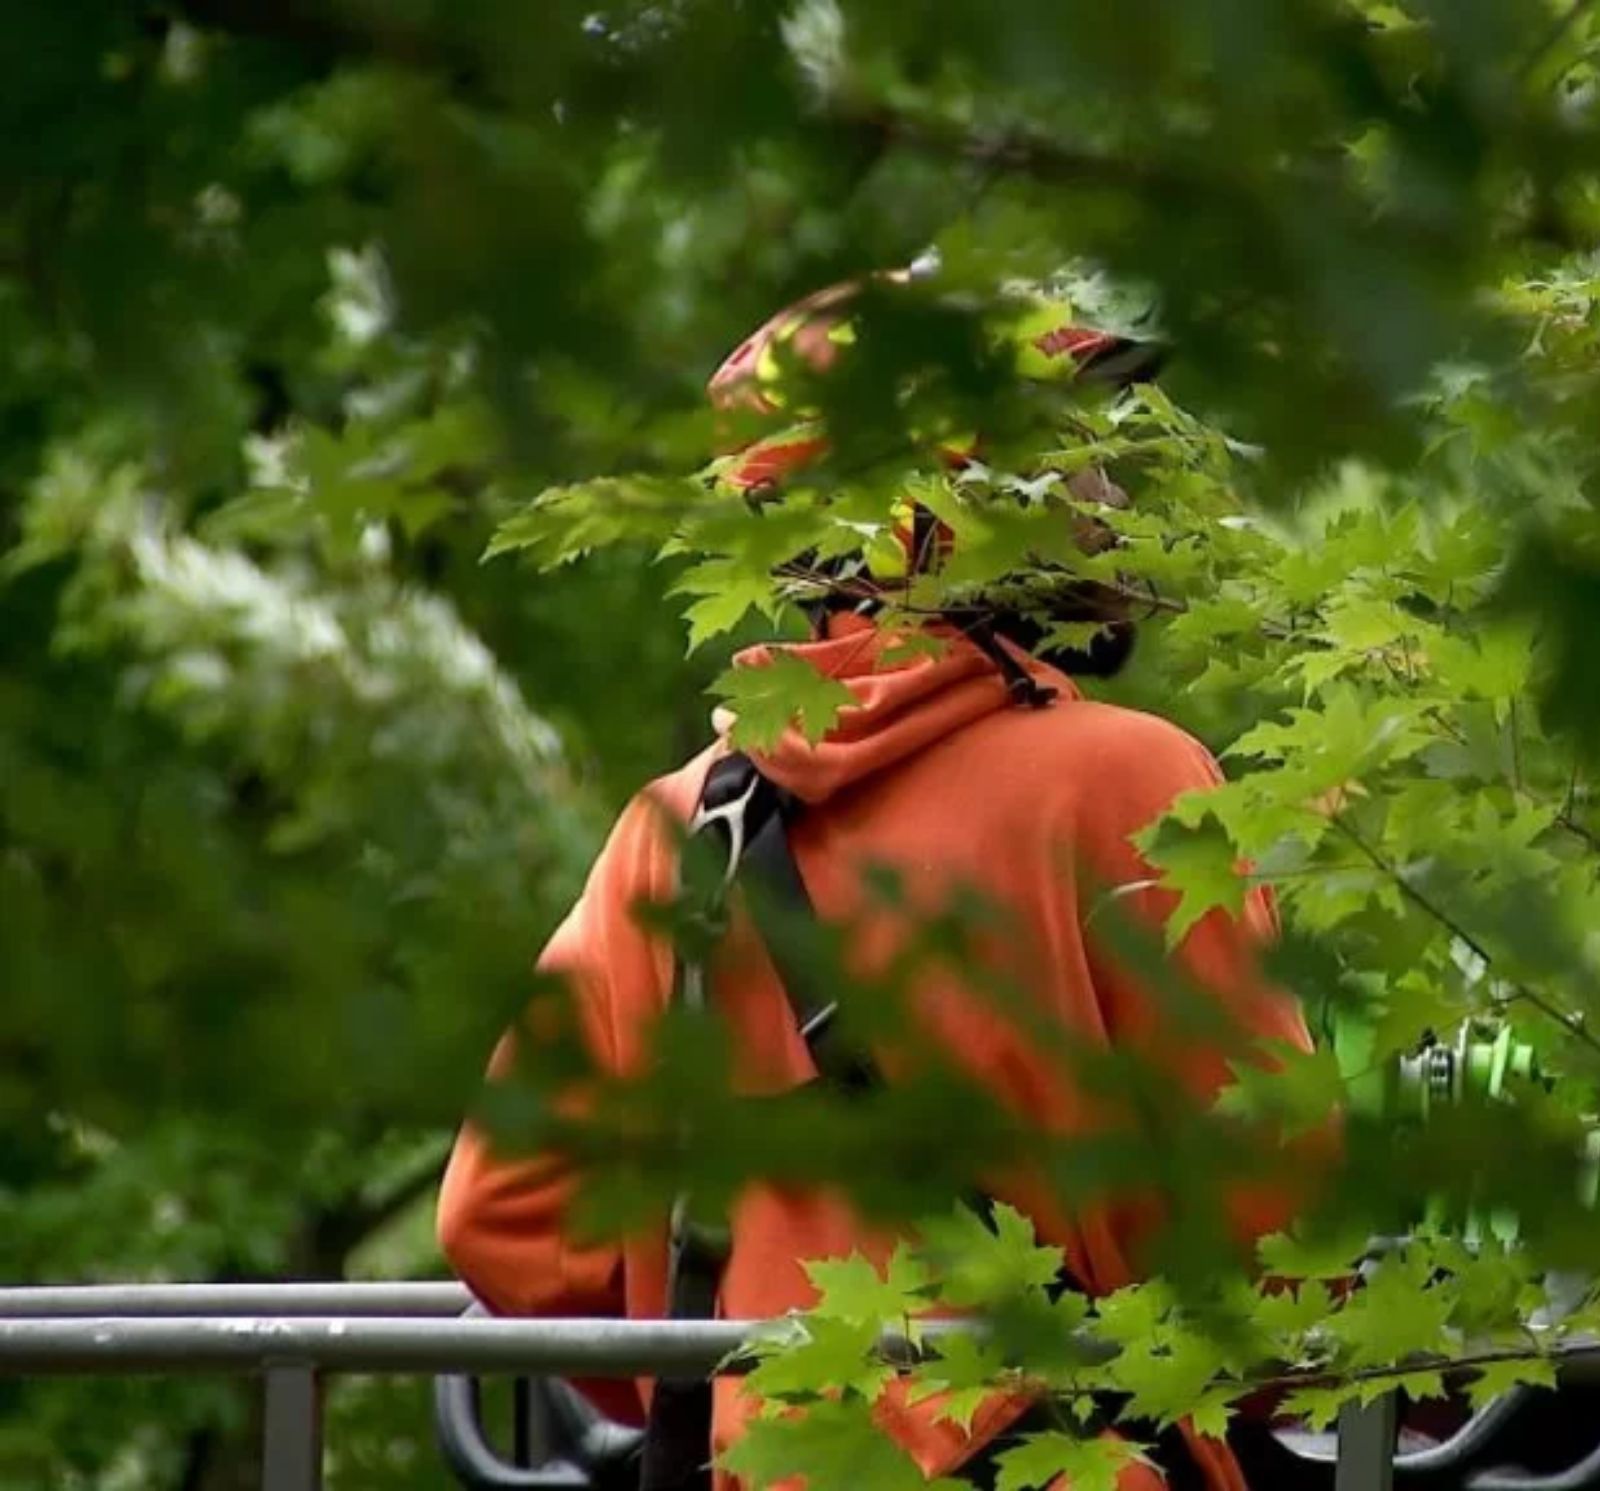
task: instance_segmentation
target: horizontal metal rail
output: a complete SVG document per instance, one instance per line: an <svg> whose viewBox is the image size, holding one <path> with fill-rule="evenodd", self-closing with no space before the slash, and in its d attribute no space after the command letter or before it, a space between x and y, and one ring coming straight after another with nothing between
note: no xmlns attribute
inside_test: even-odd
<svg viewBox="0 0 1600 1491"><path fill-rule="evenodd" d="M738 1348L782 1321L673 1321L606 1318L515 1319L460 1315L473 1298L460 1284L422 1282L57 1286L0 1289L0 1374L254 1371L288 1359L339 1372L500 1373L566 1376L694 1375L739 1369ZM1564 1383L1600 1383L1600 1341L1565 1344L1557 1365ZM902 1336L889 1332L883 1346L890 1359L909 1360L917 1354ZM924 1321L923 1333L974 1328L969 1320ZM1105 1357L1112 1348L1086 1337L1086 1358Z"/></svg>
<svg viewBox="0 0 1600 1491"><path fill-rule="evenodd" d="M557 1376L710 1375L718 1370L739 1372L738 1350L779 1322L755 1320L667 1321L602 1318L523 1319L469 1318L389 1318L369 1316L174 1316L0 1318L0 1375L27 1373L250 1372L290 1360L337 1372L495 1373L510 1372ZM1600 1381L1600 1344L1566 1346L1559 1358L1560 1378L1569 1383ZM891 1332L883 1340L889 1359L908 1360L917 1355L904 1338ZM955 1320L926 1322L927 1334L972 1326ZM1085 1340L1087 1358L1105 1357L1112 1348Z"/></svg>
<svg viewBox="0 0 1600 1491"><path fill-rule="evenodd" d="M12 1287L0 1289L0 1319L201 1316L383 1316L402 1317L459 1316L474 1300L468 1289L455 1281L423 1282L174 1283Z"/></svg>
<svg viewBox="0 0 1600 1491"><path fill-rule="evenodd" d="M606 1319L512 1320L486 1318L441 1320L358 1317L241 1316L221 1319L208 1317L0 1319L0 1375L259 1372L274 1364L299 1363L324 1371L408 1373L519 1373L561 1376L708 1375L763 1327L761 1322L729 1321L672 1322Z"/></svg>

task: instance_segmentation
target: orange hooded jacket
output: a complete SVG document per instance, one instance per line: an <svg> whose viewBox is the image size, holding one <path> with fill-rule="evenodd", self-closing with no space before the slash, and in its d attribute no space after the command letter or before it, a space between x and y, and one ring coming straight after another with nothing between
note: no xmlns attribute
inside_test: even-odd
<svg viewBox="0 0 1600 1491"><path fill-rule="evenodd" d="M1163 1043L1154 1001L1131 984L1084 930L1091 897L1112 886L1132 914L1159 925L1173 905L1129 840L1185 791L1217 785L1221 773L1200 743L1161 718L1084 699L1066 677L1028 657L1023 663L1059 696L1047 709L1016 709L989 657L957 637L940 654L887 658L884 635L858 617L833 618L826 638L787 649L848 686L856 701L815 747L792 733L757 765L807 805L790 834L794 853L820 917L860 928L865 864L896 866L914 900L973 885L1009 911L1022 935L1002 954L1044 1011L1082 1042L1148 1051L1202 1100L1231 1080L1221 1053ZM503 1314L663 1316L667 1249L662 1234L581 1250L566 1241L561 1220L575 1179L555 1158L498 1159L469 1124L458 1141L440 1196L439 1235L450 1263L485 1302ZM621 815L581 896L540 960L574 988L598 1061L622 1075L645 1063L651 1025L670 997L673 951L629 914L636 902L670 898L676 873L671 820L690 818L710 763L728 748L721 740L681 769L649 786ZM894 1245L833 1198L756 1186L738 1204L719 1306L725 1318L764 1318L807 1307L816 1299L801 1262L859 1251L881 1263ZM1296 1001L1260 982L1252 952L1275 928L1269 899L1251 888L1237 918L1215 910L1193 927L1176 955L1246 1032L1307 1050L1311 1041ZM1025 1037L959 997L932 1005L940 1036L996 1092L1051 1129L1092 1126L1085 1104ZM713 989L753 1091L800 1084L815 1074L771 968L762 957ZM1103 1207L1064 1216L1031 1206L1041 1237L1064 1248L1075 1280L1096 1295L1133 1279L1136 1217ZM1022 1404L997 1397L976 1417L970 1436L892 1391L881 1405L881 1422L931 1476L947 1473L1015 1419ZM651 1384L631 1381L583 1385L612 1416L641 1421ZM717 1382L714 1441L725 1447L751 1408L734 1378ZM1221 1444L1189 1439L1212 1491L1239 1491L1244 1482ZM1252 1235L1283 1224L1289 1203L1268 1194L1241 1199L1240 1225ZM1122 1478L1123 1491L1161 1484L1154 1472L1137 1465ZM755 648L738 662L759 667L776 648ZM511 1049L503 1042L492 1071L504 1071Z"/></svg>

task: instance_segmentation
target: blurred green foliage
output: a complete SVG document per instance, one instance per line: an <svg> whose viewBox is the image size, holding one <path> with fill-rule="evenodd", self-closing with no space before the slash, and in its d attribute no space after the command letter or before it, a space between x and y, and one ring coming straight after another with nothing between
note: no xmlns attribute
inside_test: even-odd
<svg viewBox="0 0 1600 1491"><path fill-rule="evenodd" d="M8 1280L308 1276L432 1270L429 1181L494 1034L528 994L527 965L575 887L608 814L640 781L697 747L730 629L793 615L772 563L881 536L906 481L964 529L961 568L902 598L907 616L1002 589L1043 596L1071 560L1045 541L1064 498L1052 473L1107 463L1136 497L1113 568L1153 613L1123 697L1176 713L1249 772L1160 831L1150 849L1191 913L1224 896L1236 851L1281 890L1286 974L1315 1001L1376 1020L1385 1052L1463 1020L1509 1012L1565 1081L1548 1105L1396 1147L1384 1131L1354 1134L1342 1219L1392 1220L1426 1187L1513 1201L1539 1258L1584 1258L1594 1233L1559 1193L1574 1124L1592 1105L1600 998L1593 952L1596 550L1596 16L1586 3L1275 0L861 4L838 0L515 5L506 0L87 0L8 14L0 60L0 1271ZM778 304L836 278L906 261L937 244L938 284L867 297L856 356L810 391L834 454L759 515L710 499L692 479L717 438L699 389L722 355ZM233 1385L0 1386L0 1480L9 1486L229 1488L248 1483L251 1409ZM1177 354L1167 386L1113 406L1020 393L974 329L1002 282L1062 275L1101 322L1157 315ZM875 1146L837 1123L839 1164L885 1180L884 1204L909 1211L1005 1137L999 1120L916 1089L886 1099ZM415 1387L352 1385L333 1403L336 1488L438 1486ZM695 1157L725 1187L750 1168L815 1165L803 1137L838 1119L801 1105L757 1147ZM986 431L985 463L951 482L909 436L938 425ZM1097 1184L1152 1162L1141 1146L1058 1157L1064 1186ZM835 701L757 693L752 730L804 703L812 729ZM1197 1129L1187 1169L1196 1198L1228 1155ZM710 1091L693 1039L671 1095ZM670 1166L618 1203L645 1211L678 1177ZM958 924L928 942L959 956Z"/></svg>

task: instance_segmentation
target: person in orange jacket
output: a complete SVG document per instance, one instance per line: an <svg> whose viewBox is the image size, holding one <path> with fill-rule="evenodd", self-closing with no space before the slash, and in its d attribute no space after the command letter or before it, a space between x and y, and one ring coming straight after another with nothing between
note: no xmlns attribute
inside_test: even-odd
<svg viewBox="0 0 1600 1491"><path fill-rule="evenodd" d="M1163 718L1085 698L1070 673L1114 671L1132 630L1111 606L1113 641L1055 665L1000 637L943 628L940 651L895 649L892 637L856 604L817 612L811 640L748 649L735 666L762 667L781 651L845 685L854 701L816 744L792 730L754 761L762 774L802 803L789 843L817 916L871 940L874 925L863 868L888 864L901 873L911 904L936 905L958 888L976 886L1010 914L1021 934L996 955L1044 1013L1089 1048L1129 1050L1162 1062L1202 1104L1231 1080L1222 1052L1166 1038L1154 996L1137 986L1085 923L1088 903L1109 886L1125 914L1160 927L1174 902L1130 841L1186 792L1218 785L1221 772L1202 744ZM449 1262L490 1309L507 1315L664 1317L669 1252L660 1233L603 1246L574 1245L562 1223L578 1179L560 1156L505 1157L469 1122L451 1157L439 1202L438 1234ZM579 899L538 962L569 984L597 1063L622 1076L646 1065L652 1026L671 999L675 960L671 942L635 919L637 904L672 898L679 844L713 764L729 753L727 716L716 718L717 739L690 762L640 791L615 824ZM815 1303L804 1261L859 1252L881 1264L894 1245L836 1197L752 1184L736 1203L717 1305L724 1318L773 1318ZM1244 1034L1304 1051L1312 1044L1298 1003L1261 979L1255 954L1276 929L1269 896L1251 886L1236 916L1217 909L1194 924L1172 956ZM992 1091L1055 1131L1092 1126L1085 1103L1034 1042L971 1000L933 998L928 1007L937 1035ZM735 1043L737 1068L754 1091L784 1090L816 1076L770 964L757 958L717 983L713 996ZM1044 1240L1063 1248L1074 1284L1096 1296L1135 1280L1142 1209L1099 1206L1068 1211L1020 1196ZM1011 1427L1027 1405L997 1395L966 1431L893 1390L879 1403L879 1421L930 1477L952 1473ZM813 365L832 357L843 294L831 290L772 320L733 354L711 384L721 404L762 402L761 370L784 337ZM740 453L723 476L739 489L757 489L816 455L818 440L787 435ZM1129 343L1064 322L1032 335L1033 348L1078 370L1127 354ZM1242 1491L1244 1479L1227 1447L1185 1431L1190 1467L1212 1491ZM581 1384L612 1418L642 1423L653 1384L633 1380ZM753 1407L733 1378L716 1383L713 1446L726 1448ZM1250 1195L1238 1200L1240 1229L1258 1235L1287 1219L1282 1196ZM1137 1463L1123 1475L1123 1491L1164 1485L1157 1470ZM509 1035L492 1062L491 1078L508 1073L515 1051ZM1097 499L1120 499L1117 489L1098 477Z"/></svg>

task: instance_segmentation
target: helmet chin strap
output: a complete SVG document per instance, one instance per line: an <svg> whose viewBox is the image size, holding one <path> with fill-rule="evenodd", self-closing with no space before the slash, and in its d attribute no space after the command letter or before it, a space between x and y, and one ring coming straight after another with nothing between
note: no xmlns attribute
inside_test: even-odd
<svg viewBox="0 0 1600 1491"><path fill-rule="evenodd" d="M988 618L962 623L960 629L998 668L1013 703L1021 707L1037 709L1047 707L1059 696L1056 689L1039 683L1016 659L996 635Z"/></svg>

